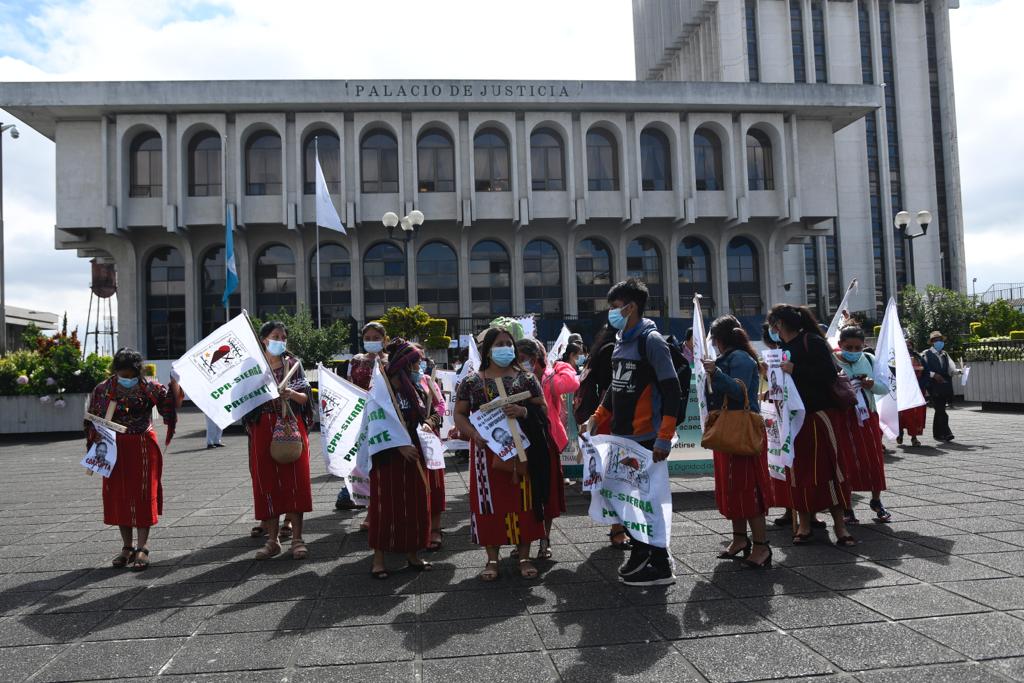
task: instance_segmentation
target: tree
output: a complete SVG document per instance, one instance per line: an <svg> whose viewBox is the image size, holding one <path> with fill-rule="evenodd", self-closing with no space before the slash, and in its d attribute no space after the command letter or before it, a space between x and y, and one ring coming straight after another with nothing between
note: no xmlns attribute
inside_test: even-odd
<svg viewBox="0 0 1024 683"><path fill-rule="evenodd" d="M977 331L978 336L983 337L1006 336L1012 331L1019 330L1024 330L1024 314L1016 310L1004 299L998 299L987 306L981 321L981 325Z"/></svg>
<svg viewBox="0 0 1024 683"><path fill-rule="evenodd" d="M301 307L294 316L281 310L277 315L268 316L266 320L251 319L257 331L262 323L272 320L278 320L284 323L288 331L288 350L299 358L308 370L320 363L325 363L338 354L349 348L349 332L348 325L340 320L320 328L316 328L308 308Z"/></svg>
<svg viewBox="0 0 1024 683"><path fill-rule="evenodd" d="M420 306L414 307L393 307L388 309L385 315L378 320L386 329L389 337L400 337L407 340L421 342L427 349L448 349L451 339L447 334L447 320L433 318Z"/></svg>
<svg viewBox="0 0 1024 683"><path fill-rule="evenodd" d="M963 345L971 333L970 323L978 318L978 310L974 301L964 294L929 284L923 292L910 285L903 290L902 310L899 319L918 349L925 349L928 345L928 337L931 331L938 330L946 337L945 349L954 358L962 356Z"/></svg>

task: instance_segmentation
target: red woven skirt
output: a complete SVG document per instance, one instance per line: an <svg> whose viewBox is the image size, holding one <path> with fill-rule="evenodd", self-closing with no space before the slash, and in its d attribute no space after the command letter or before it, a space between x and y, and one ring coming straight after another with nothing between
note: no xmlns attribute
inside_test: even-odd
<svg viewBox="0 0 1024 683"><path fill-rule="evenodd" d="M905 431L911 436L919 436L923 434L926 421L926 413L927 409L926 404L918 407L905 410L899 411L899 427L901 432Z"/></svg>
<svg viewBox="0 0 1024 683"><path fill-rule="evenodd" d="M109 477L103 479L102 492L104 524L145 528L155 525L162 510L162 456L156 433L152 429L140 434L117 434L117 461Z"/></svg>
<svg viewBox="0 0 1024 683"><path fill-rule="evenodd" d="M485 546L517 545L526 544L545 537L544 520L538 520L532 508L532 485L528 474L521 475L519 483L515 482L511 473L494 470L491 465L491 456L488 451L477 449L475 443L471 442L470 455L470 467L471 537L474 543Z"/></svg>
<svg viewBox="0 0 1024 683"><path fill-rule="evenodd" d="M446 510L445 469L427 470L428 481L430 490L430 506L431 514L435 515Z"/></svg>
<svg viewBox="0 0 1024 683"><path fill-rule="evenodd" d="M840 460L845 480L851 491L880 491L886 488L884 468L884 452L878 414L872 412L867 420L861 425L854 410L839 413L834 423L839 444Z"/></svg>
<svg viewBox="0 0 1024 683"><path fill-rule="evenodd" d="M768 510L772 484L767 468L767 440L760 456L741 456L717 451L713 452L716 503L719 511L725 518L732 520L743 520L765 515Z"/></svg>
<svg viewBox="0 0 1024 683"><path fill-rule="evenodd" d="M302 455L294 463L280 464L273 460L270 454L271 437L278 417L275 412L264 412L257 422L249 424L249 463L252 480L254 501L254 515L256 520L268 520L284 514L310 512L312 508L308 437L304 423L299 419L298 424L303 444Z"/></svg>
<svg viewBox="0 0 1024 683"><path fill-rule="evenodd" d="M566 504L564 478L564 472L560 457L560 453L552 452L550 459L551 464L550 489L548 500L544 510L546 522L563 515L567 509Z"/></svg>
<svg viewBox="0 0 1024 683"><path fill-rule="evenodd" d="M793 508L803 512L816 512L836 506L850 507L850 493L839 466L838 447L833 424L842 417L839 411L830 411L809 412L794 442L794 463L788 472Z"/></svg>
<svg viewBox="0 0 1024 683"><path fill-rule="evenodd" d="M373 466L370 472L370 503L368 507L369 547L386 552L405 553L413 552L426 548L430 541L431 521L431 493L429 483L425 479L426 470L421 461L418 466L395 450L387 450L373 456Z"/></svg>

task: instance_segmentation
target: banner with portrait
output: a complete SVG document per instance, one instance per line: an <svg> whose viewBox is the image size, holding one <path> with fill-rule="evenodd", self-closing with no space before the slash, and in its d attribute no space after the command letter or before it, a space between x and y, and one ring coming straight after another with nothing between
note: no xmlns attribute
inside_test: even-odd
<svg viewBox="0 0 1024 683"><path fill-rule="evenodd" d="M99 474L105 478L110 476L117 461L117 450L116 433L106 427L94 423L93 427L100 440L91 445L80 464L88 470Z"/></svg>

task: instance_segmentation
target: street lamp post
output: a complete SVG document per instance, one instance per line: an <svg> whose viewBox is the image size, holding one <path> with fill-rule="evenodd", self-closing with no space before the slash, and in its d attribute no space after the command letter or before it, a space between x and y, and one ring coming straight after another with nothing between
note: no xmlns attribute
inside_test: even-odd
<svg viewBox="0 0 1024 683"><path fill-rule="evenodd" d="M928 227L932 220L932 216L930 212L926 210L922 210L917 213L916 220L922 231L913 235L909 233L909 227L911 219L911 214L906 211L901 211L897 213L894 219L894 225L897 229L902 231L908 242L909 260L909 280L911 285L916 287L913 241L918 238L926 236Z"/></svg>
<svg viewBox="0 0 1024 683"><path fill-rule="evenodd" d="M387 212L382 217L382 223L387 230L389 239L394 239L395 228L400 226L403 246L407 252L407 246L425 220L424 214L418 210L413 210L406 216L401 218L394 212Z"/></svg>
<svg viewBox="0 0 1024 683"><path fill-rule="evenodd" d="M17 127L13 124L0 125L0 358L7 354L8 348L5 297L4 243L3 198L3 133L10 131L11 139L16 139L20 136Z"/></svg>

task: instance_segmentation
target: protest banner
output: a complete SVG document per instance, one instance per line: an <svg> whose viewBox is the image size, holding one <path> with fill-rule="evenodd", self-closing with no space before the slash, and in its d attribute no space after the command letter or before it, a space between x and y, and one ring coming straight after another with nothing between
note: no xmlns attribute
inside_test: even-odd
<svg viewBox="0 0 1024 683"><path fill-rule="evenodd" d="M713 459L710 452L701 446L703 431L701 427L699 399L697 393L695 372L691 376L686 409L684 418L678 423L672 443L668 460L668 467L670 474L683 473L689 474L709 472L713 470Z"/></svg>
<svg viewBox="0 0 1024 683"><path fill-rule="evenodd" d="M671 535L672 503L666 462L655 463L651 451L630 440L621 437L598 435L590 438L596 454L596 471L600 476L599 482L589 461L585 466L592 480L591 502L589 512L591 518L605 526L616 523L622 524L634 540L662 548L669 547Z"/></svg>
<svg viewBox="0 0 1024 683"><path fill-rule="evenodd" d="M768 384L768 401L761 401L762 415L765 421L768 443L768 462L769 474L775 479L786 480L785 469L792 466L794 455L794 441L803 424L806 413L805 407L791 376L783 371L781 367L785 359L785 351L768 349L762 352L762 357L767 366Z"/></svg>
<svg viewBox="0 0 1024 683"><path fill-rule="evenodd" d="M695 391L698 404L699 421L702 432L706 424L708 409L706 396L707 376L703 364L705 358L714 358L713 352L706 340L706 335L700 302L701 294L695 294L693 298L693 371L695 379Z"/></svg>
<svg viewBox="0 0 1024 683"><path fill-rule="evenodd" d="M321 364L318 368L318 387L321 439L326 465L329 473L347 480L357 463L362 438L365 434L362 430L363 417L368 401L369 393L357 386L341 378Z"/></svg>
<svg viewBox="0 0 1024 683"><path fill-rule="evenodd" d="M445 465L444 456L445 448L443 443L439 437L427 428L421 426L417 431L425 461L427 469L432 470L441 470L445 469Z"/></svg>
<svg viewBox="0 0 1024 683"><path fill-rule="evenodd" d="M454 371L446 370L435 370L434 374L434 378L441 390L446 406L445 412L442 419L441 435L444 440L455 427L454 422L454 406L456 397L455 388L457 375Z"/></svg>
<svg viewBox="0 0 1024 683"><path fill-rule="evenodd" d="M179 360L172 362L172 368L178 377L180 386L198 408L222 429L239 420L250 411L279 396L277 383L264 354L263 346L257 338L247 314L243 311L190 349Z"/></svg>
<svg viewBox="0 0 1024 683"><path fill-rule="evenodd" d="M520 318L516 318L516 322L520 324L523 330L524 337L529 338L536 338L536 325L534 317L531 314Z"/></svg>
<svg viewBox="0 0 1024 683"><path fill-rule="evenodd" d="M509 421L502 409L486 410L481 409L470 414L470 422L485 440L490 450L502 460L506 461L518 455L514 435L511 430L516 429L524 450L530 447L530 443L515 420Z"/></svg>
<svg viewBox="0 0 1024 683"><path fill-rule="evenodd" d="M564 468L575 468L579 466L579 448L577 440L579 432L578 426L573 415L574 392L564 395L563 400L566 408L564 413L560 418L566 431L568 439L566 446L560 454L560 459L564 472L566 476L571 476L569 471Z"/></svg>
<svg viewBox="0 0 1024 683"><path fill-rule="evenodd" d="M925 404L906 344L902 328L899 322L895 298L890 298L883 320L876 348L876 360L874 368L874 381L889 388L889 392L876 398L876 406L882 431L890 439L895 439L899 433L899 412L920 406Z"/></svg>
<svg viewBox="0 0 1024 683"><path fill-rule="evenodd" d="M472 373L479 371L481 364L481 360L479 350L475 338L471 335L460 335L460 345L468 350L467 360L463 364L456 377L455 386L457 387L465 377Z"/></svg>
<svg viewBox="0 0 1024 683"><path fill-rule="evenodd" d="M592 437L586 433L581 433L578 437L578 448L581 455L582 467L582 476L581 485L582 491L591 492L594 490L595 486L599 488L603 480L599 465L600 459L600 455L592 441Z"/></svg>
<svg viewBox="0 0 1024 683"><path fill-rule="evenodd" d="M392 398L389 381L382 372L380 362L374 365L366 409L363 415L362 429L364 433L357 460L357 467L368 477L372 467L372 456L385 450L412 445L410 436Z"/></svg>
<svg viewBox="0 0 1024 683"><path fill-rule="evenodd" d="M110 476L117 461L117 433L104 426L94 423L93 427L100 440L92 444L80 464L91 472L97 473L106 478Z"/></svg>
<svg viewBox="0 0 1024 683"><path fill-rule="evenodd" d="M855 277L850 283L838 308L830 323L825 336L829 344L830 348L834 349L838 347L839 339L839 335L842 327L850 317L849 302L852 294L856 293L858 286L858 281Z"/></svg>
<svg viewBox="0 0 1024 683"><path fill-rule="evenodd" d="M571 333L567 326L564 323L560 332L547 355L547 364L551 366L563 356L567 347Z"/></svg>

